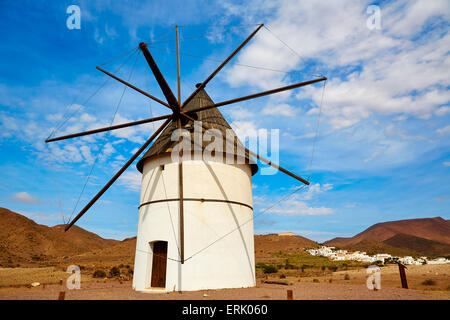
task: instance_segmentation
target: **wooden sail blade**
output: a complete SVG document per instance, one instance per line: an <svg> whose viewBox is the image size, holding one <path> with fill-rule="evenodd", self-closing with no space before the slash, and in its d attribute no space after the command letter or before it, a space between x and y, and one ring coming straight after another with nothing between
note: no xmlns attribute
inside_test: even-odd
<svg viewBox="0 0 450 320"><path fill-rule="evenodd" d="M311 184L308 181L297 175L289 171L274 163L273 162L266 159L252 151L244 147L247 152L251 155L255 157L261 161L277 169L295 179L307 185Z"/></svg>
<svg viewBox="0 0 450 320"><path fill-rule="evenodd" d="M237 48L231 53L229 57L224 60L221 65L215 69L213 73L210 74L207 79L202 82L196 89L183 103L181 107L182 108L187 105L198 92L204 88L207 84L233 57L251 40L254 36L264 25L260 24Z"/></svg>
<svg viewBox="0 0 450 320"><path fill-rule="evenodd" d="M145 119L121 124L107 127L100 128L72 134L51 138L45 140L46 143L50 142L63 140L73 138L89 135L107 131L115 130L131 126L143 124L161 120L167 119L172 116L170 115L163 115L165 116L160 116L152 118Z"/></svg>
<svg viewBox="0 0 450 320"><path fill-rule="evenodd" d="M151 95L146 92L127 82L114 75L103 69L97 66L96 69L97 69L108 75L118 81L124 84L142 94L159 103L167 107L172 109L167 103Z"/></svg>
<svg viewBox="0 0 450 320"><path fill-rule="evenodd" d="M140 42L139 47L143 53L160 87L170 107L174 110L179 108L179 104L177 100L162 74L153 58L150 53L145 42Z"/></svg>
<svg viewBox="0 0 450 320"><path fill-rule="evenodd" d="M301 177L274 163L253 152L242 145L243 146L238 146L236 147L244 149L246 153L255 157L261 161L269 165L299 181L309 186L310 182L306 180ZM185 118L193 122L196 121L196 120L189 116L185 114L182 114ZM204 130L208 130L212 128L202 123L202 127ZM234 141L231 141L225 137L222 137L226 142L233 143L234 146Z"/></svg>
<svg viewBox="0 0 450 320"><path fill-rule="evenodd" d="M163 123L139 149L125 164L108 182L90 201L78 214L65 228L65 231L69 230L76 221L78 221L87 211L110 187L136 159L150 144L169 123L173 117L170 117Z"/></svg>
<svg viewBox="0 0 450 320"><path fill-rule="evenodd" d="M326 76L318 79L298 83L282 87L254 94L238 98L217 103L207 106L193 109L188 111L189 113L193 113L227 105L236 103L269 95L276 93L293 89L300 87L327 80Z"/></svg>

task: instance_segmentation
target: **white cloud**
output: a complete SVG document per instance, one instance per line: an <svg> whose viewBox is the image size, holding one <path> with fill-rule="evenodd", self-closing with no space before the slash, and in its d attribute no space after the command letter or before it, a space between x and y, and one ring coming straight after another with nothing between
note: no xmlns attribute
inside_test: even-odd
<svg viewBox="0 0 450 320"><path fill-rule="evenodd" d="M13 195L13 199L16 201L28 204L39 204L40 202L41 201L37 198L32 196L26 192L18 192L20 193L16 193Z"/></svg>
<svg viewBox="0 0 450 320"><path fill-rule="evenodd" d="M438 108L435 112L435 114L439 116L443 116L449 113L450 113L450 107L446 106L445 106Z"/></svg>
<svg viewBox="0 0 450 320"><path fill-rule="evenodd" d="M305 202L294 199L290 199L292 200L287 200L283 202L277 207L268 211L269 212L287 216L294 216L315 215L327 215L335 213L334 209L325 207L311 207Z"/></svg>
<svg viewBox="0 0 450 320"><path fill-rule="evenodd" d="M446 134L450 132L450 125L448 125L444 127L436 130L436 133L441 134Z"/></svg>
<svg viewBox="0 0 450 320"><path fill-rule="evenodd" d="M382 31L370 30L366 27L366 9L370 2L365 0L357 3L353 1L302 2L286 0L280 2L268 24L272 31L304 58L295 55L266 30L261 30L237 58L239 63L257 65L290 71L304 68L309 59L315 59L330 71L323 112L332 127L336 130L352 126L369 117L373 114L396 115L408 114L423 119L429 118L432 113L441 114L447 112L445 108L437 109L443 104L447 104L450 98L450 92L440 88L450 85L449 79L443 70L448 70L450 63L447 53L450 49L450 36L437 27L425 36L417 34L425 29L425 24L432 20L438 26L439 21L447 22L450 14L448 0L435 1L432 5L427 1L400 1L385 3L381 6L382 18ZM291 82L290 77L262 71L249 72L235 66L228 70L226 80L233 86L246 84L264 89ZM299 91L298 98L312 98L318 106L321 98L321 86L308 86ZM226 9L236 15L253 4L246 4L242 6L227 4ZM305 75L316 72L312 69L304 69ZM258 7L269 6L266 2ZM419 36L419 40L411 40Z"/></svg>
<svg viewBox="0 0 450 320"><path fill-rule="evenodd" d="M450 166L450 161L445 161L444 160L443 165L447 167Z"/></svg>
<svg viewBox="0 0 450 320"><path fill-rule="evenodd" d="M124 173L121 176L118 181L119 184L124 186L130 190L133 191L140 191L141 187L142 174L136 171L128 171Z"/></svg>
<svg viewBox="0 0 450 320"><path fill-rule="evenodd" d="M232 118L236 120L240 120L252 117L255 116L251 112L243 108L238 107L236 108L230 108L229 111L228 111Z"/></svg>
<svg viewBox="0 0 450 320"><path fill-rule="evenodd" d="M309 200L316 196L317 195L333 189L333 185L329 183L327 183L322 185L318 183L314 184L311 184L306 192L301 195L301 199L304 200Z"/></svg>
<svg viewBox="0 0 450 320"><path fill-rule="evenodd" d="M297 112L297 110L287 104L281 104L273 106L269 105L264 108L262 112L262 114L267 115L280 115L288 117L294 117Z"/></svg>
<svg viewBox="0 0 450 320"><path fill-rule="evenodd" d="M256 124L252 121L235 121L230 124L230 125L238 137L238 138L242 140L246 137L257 137L258 135L258 130Z"/></svg>

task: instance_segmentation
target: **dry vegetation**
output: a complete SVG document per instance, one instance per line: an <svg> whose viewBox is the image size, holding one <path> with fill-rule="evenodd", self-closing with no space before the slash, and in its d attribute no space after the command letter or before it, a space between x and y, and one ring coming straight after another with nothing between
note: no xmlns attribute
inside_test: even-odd
<svg viewBox="0 0 450 320"><path fill-rule="evenodd" d="M155 296L136 293L131 289L136 238L132 238L121 241L103 239L80 228L76 230L68 237L63 233L60 226L51 228L39 225L24 217L5 209L0 208L1 219L7 222L0 229L0 299L33 299L37 297L44 299L54 299L61 288L59 284L70 276L66 271L69 265L78 265L81 270L83 291L71 292L73 299L93 299L97 298L112 299L134 298L139 299L168 299L202 298L199 292L181 296L173 294ZM317 243L300 236L281 236L271 235L255 235L255 248L257 287L246 289L212 290L216 299L284 299L286 286L275 284L283 282L297 291L297 298L310 299L403 299L419 299L430 297L421 293L434 294L432 298L450 299L450 265L436 265L408 266L407 273L409 291L401 291L397 265L381 266L383 294L372 295L366 287L366 264L348 261L332 261L325 257L310 256L305 250L309 248L319 247ZM32 282L40 282L38 288L29 288Z"/></svg>

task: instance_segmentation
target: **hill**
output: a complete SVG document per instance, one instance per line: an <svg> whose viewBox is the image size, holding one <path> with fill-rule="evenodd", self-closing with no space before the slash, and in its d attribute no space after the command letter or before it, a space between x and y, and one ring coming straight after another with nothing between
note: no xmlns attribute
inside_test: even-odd
<svg viewBox="0 0 450 320"><path fill-rule="evenodd" d="M449 253L450 237L450 221L437 217L435 218L411 219L378 223L370 227L353 237L347 238L335 238L324 243L326 245L351 250L361 250L369 252L383 252L390 253L394 255L445 255Z"/></svg>
<svg viewBox="0 0 450 320"><path fill-rule="evenodd" d="M268 234L266 235L255 235L255 255L256 259L263 258L268 256L272 256L272 253L276 253L281 250L286 253L297 253L302 251L306 248L314 248L319 246L316 242L301 236L296 235L288 236L279 236L276 234Z"/></svg>
<svg viewBox="0 0 450 320"><path fill-rule="evenodd" d="M0 266L14 266L35 261L47 260L56 257L66 256L88 252L93 250L106 248L113 245L119 241L104 239L94 233L85 230L77 226L72 227L68 232L64 232L64 227L61 225L50 227L38 224L22 215L0 207Z"/></svg>
<svg viewBox="0 0 450 320"><path fill-rule="evenodd" d="M401 233L400 233L382 242L394 247L415 251L420 254L427 255L450 255L450 245L443 243L418 237Z"/></svg>
<svg viewBox="0 0 450 320"><path fill-rule="evenodd" d="M318 243L303 237L295 235L293 236L279 236L276 234L269 234L267 235L255 235L255 254L257 262L261 258L272 257L272 253L276 253L281 250L285 253L296 253L301 252L306 248L311 248L318 247ZM136 237L126 239L106 248L93 251L70 257L70 261L81 264L96 261L100 264L130 264L134 263L134 259L136 244Z"/></svg>

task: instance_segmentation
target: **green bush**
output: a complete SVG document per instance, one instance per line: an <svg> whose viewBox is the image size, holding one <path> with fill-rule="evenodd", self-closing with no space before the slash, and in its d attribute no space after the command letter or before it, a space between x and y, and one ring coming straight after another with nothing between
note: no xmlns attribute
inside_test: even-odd
<svg viewBox="0 0 450 320"><path fill-rule="evenodd" d="M263 265L262 267L264 275L265 274L277 273L278 271L278 270L275 266L271 265Z"/></svg>

